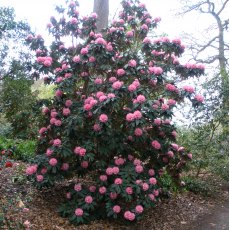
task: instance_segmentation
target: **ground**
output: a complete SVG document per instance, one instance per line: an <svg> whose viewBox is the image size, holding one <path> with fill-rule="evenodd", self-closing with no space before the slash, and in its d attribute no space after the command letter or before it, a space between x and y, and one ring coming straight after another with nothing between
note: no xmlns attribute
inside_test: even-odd
<svg viewBox="0 0 230 230"><path fill-rule="evenodd" d="M69 224L68 220L60 217L56 211L58 205L64 198L69 181L58 184L53 188L39 191L32 187L30 183L26 181L23 173L26 165L22 162L18 162L13 168L7 168L0 171L0 216L1 214L1 205L4 212L4 217L9 219L12 224L14 230L21 229L18 224L28 220L30 223L30 229L35 230L72 230L76 229L81 230L136 230L198 230L229 230L229 214L228 185L218 184L219 190L215 191L212 196L206 197L189 192L174 194L169 198L160 200L154 209L148 211L140 222L130 225L125 225L121 222L102 220L93 222L88 225L82 225L77 227ZM8 227L1 227L1 215L0 217L0 229L11 229ZM30 211L21 211L26 207ZM217 181L216 183L221 183Z"/></svg>

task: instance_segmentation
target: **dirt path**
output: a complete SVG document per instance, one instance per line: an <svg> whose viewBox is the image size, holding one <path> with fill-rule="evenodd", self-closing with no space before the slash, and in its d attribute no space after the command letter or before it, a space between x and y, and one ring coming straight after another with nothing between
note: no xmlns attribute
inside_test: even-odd
<svg viewBox="0 0 230 230"><path fill-rule="evenodd" d="M227 200L222 204L221 204L218 206L211 209L210 209L209 213L207 213L204 215L198 217L197 220L192 223L191 224L186 230L228 230L229 228L229 200Z"/></svg>

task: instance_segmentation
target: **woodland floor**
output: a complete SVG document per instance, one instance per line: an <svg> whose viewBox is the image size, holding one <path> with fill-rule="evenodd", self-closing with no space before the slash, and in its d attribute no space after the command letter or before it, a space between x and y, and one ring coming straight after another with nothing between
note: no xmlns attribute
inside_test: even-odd
<svg viewBox="0 0 230 230"><path fill-rule="evenodd" d="M213 196L206 197L189 192L185 192L172 196L168 199L164 199L159 202L154 209L147 212L141 221L131 225L125 225L117 221L112 221L103 220L91 222L89 225L82 225L77 227L69 224L68 220L60 217L56 211L59 204L64 198L68 183L57 184L54 188L48 190L39 191L32 187L30 183L26 181L22 174L25 167L25 163L20 162L12 168L7 168L0 171L0 213L1 211L1 206L8 209L6 217L10 219L12 223L24 222L26 220L30 221L31 226L30 229L35 230L119 230L206 230L229 230L229 200L228 185L218 181L214 181L218 186L219 190L213 191ZM26 213L17 210L18 206L30 208ZM0 229L11 229L8 227L2 227L0 221ZM8 205L10 200L13 202L11 207ZM12 229L16 230L19 229L15 225Z"/></svg>

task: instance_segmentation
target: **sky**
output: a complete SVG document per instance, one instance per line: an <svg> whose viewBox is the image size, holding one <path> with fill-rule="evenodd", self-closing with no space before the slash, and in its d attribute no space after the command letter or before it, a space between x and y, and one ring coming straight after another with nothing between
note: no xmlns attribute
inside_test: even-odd
<svg viewBox="0 0 230 230"><path fill-rule="evenodd" d="M153 17L161 17L162 19L158 31L166 33L173 38L178 37L181 32L191 30L196 30L198 24L200 27L200 20L198 16L194 17L193 15L187 16L183 20L180 18L175 18L173 10L180 8L179 7L179 0L142 0L141 2L145 3L148 10ZM10 6L14 8L18 19L22 19L27 20L33 29L37 31L35 32L43 35L47 33L46 26L49 21L50 17L55 14L55 5L59 4L64 2L64 0L1 0L0 6ZM93 0L79 0L80 7L79 9L81 15L88 15L92 12L93 8ZM116 13L118 14L120 6L120 0L110 0L110 18L113 18Z"/></svg>

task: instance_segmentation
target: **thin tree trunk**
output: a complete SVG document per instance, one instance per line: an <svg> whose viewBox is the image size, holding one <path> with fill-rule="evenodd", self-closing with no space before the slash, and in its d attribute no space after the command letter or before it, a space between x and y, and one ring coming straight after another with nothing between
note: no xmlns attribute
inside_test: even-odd
<svg viewBox="0 0 230 230"><path fill-rule="evenodd" d="M97 32L101 32L104 27L105 29L108 25L109 8L109 0L94 0L94 7L93 11L98 14L97 25Z"/></svg>

